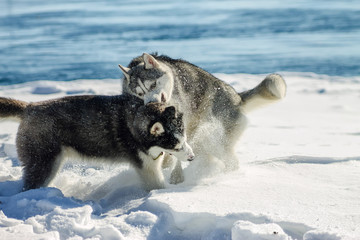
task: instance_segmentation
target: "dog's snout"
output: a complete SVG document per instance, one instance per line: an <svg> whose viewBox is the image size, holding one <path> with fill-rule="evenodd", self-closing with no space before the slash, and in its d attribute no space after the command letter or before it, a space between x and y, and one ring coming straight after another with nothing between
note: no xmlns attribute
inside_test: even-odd
<svg viewBox="0 0 360 240"><path fill-rule="evenodd" d="M187 160L189 161L193 161L195 156L193 155L189 155Z"/></svg>
<svg viewBox="0 0 360 240"><path fill-rule="evenodd" d="M184 160L182 161L188 160L186 161L191 161L194 159L195 155L192 149L186 141L184 142L183 142L174 148L171 152L178 158Z"/></svg>

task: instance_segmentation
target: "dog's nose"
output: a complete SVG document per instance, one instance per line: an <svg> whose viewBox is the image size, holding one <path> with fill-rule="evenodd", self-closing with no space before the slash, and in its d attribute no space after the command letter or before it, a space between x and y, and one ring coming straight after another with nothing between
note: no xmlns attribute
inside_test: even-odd
<svg viewBox="0 0 360 240"><path fill-rule="evenodd" d="M193 161L195 157L194 155L189 155L187 160L189 161Z"/></svg>

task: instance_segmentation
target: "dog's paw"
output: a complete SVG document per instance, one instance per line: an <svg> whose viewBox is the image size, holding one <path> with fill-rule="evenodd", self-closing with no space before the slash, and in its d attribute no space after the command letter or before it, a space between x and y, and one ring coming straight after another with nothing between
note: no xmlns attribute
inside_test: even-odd
<svg viewBox="0 0 360 240"><path fill-rule="evenodd" d="M178 171L177 169L174 169L171 174L170 179L170 184L178 184L184 182L184 176L182 171Z"/></svg>

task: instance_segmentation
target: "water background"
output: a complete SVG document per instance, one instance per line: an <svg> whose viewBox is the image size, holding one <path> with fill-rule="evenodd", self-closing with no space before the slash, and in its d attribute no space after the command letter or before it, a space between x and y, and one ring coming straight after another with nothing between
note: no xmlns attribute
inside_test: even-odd
<svg viewBox="0 0 360 240"><path fill-rule="evenodd" d="M183 58L213 73L254 73L287 72L312 72L322 74L344 76L360 76L360 0L343 0L339 1L327 0L290 1L280 0L213 1L197 0L174 1L160 0L125 0L121 1L109 0L48 0L0 0L0 84L3 85L36 80L64 80L118 78L122 76L117 64L127 65L131 59L145 52L157 52L175 58Z"/></svg>

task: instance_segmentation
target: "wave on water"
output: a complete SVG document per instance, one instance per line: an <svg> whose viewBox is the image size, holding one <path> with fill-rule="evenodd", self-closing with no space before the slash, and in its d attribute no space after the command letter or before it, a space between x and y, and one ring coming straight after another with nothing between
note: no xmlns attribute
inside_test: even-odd
<svg viewBox="0 0 360 240"><path fill-rule="evenodd" d="M357 42L360 37L360 4L350 0L340 3L322 0L317 2L305 1L290 2L286 1L229 1L223 2L213 1L192 1L188 0L180 2L156 1L125 1L120 4L116 1L65 0L60 3L51 1L45 2L37 0L21 1L6 0L0 3L0 41L0 84L4 85L30 81L43 80L63 81L79 79L121 78L121 73L116 64L126 65L133 58L145 52L158 52L174 58L183 58L211 72L238 73L250 73L254 74L276 72L311 72L322 74L344 76L360 76L360 49Z"/></svg>

